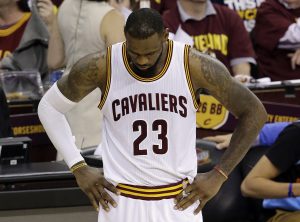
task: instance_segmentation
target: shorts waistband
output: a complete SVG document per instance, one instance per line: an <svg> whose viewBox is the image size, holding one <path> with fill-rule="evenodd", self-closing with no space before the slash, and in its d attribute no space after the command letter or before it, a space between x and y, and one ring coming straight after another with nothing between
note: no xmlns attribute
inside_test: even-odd
<svg viewBox="0 0 300 222"><path fill-rule="evenodd" d="M176 183L166 185L158 186L142 186L123 184L121 183L117 185L117 189L119 190L121 194L119 195L135 199L148 200L157 200L168 199L176 197L178 194L182 192L184 183L188 184L188 179L185 179L181 181Z"/></svg>

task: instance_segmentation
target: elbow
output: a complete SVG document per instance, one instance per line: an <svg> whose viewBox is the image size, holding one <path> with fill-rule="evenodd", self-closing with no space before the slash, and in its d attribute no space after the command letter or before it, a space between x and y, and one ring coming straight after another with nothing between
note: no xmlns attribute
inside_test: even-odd
<svg viewBox="0 0 300 222"><path fill-rule="evenodd" d="M42 114L47 110L45 109L47 106L46 102L44 98L43 96L39 103L37 109L37 113L40 120L43 125L43 116Z"/></svg>
<svg viewBox="0 0 300 222"><path fill-rule="evenodd" d="M55 50L51 49L51 44L49 44L48 52L47 57L47 64L49 71L53 71L54 70L59 69L65 66L65 55L63 50L58 50L56 53Z"/></svg>
<svg viewBox="0 0 300 222"><path fill-rule="evenodd" d="M255 121L255 125L259 127L260 129L265 124L268 118L268 116L265 108L261 101L255 96L254 97L254 98L251 103L250 100L246 108L246 116L253 121L254 119Z"/></svg>
<svg viewBox="0 0 300 222"><path fill-rule="evenodd" d="M62 68L63 66L64 68L64 61L60 60L56 60L56 61L48 59L47 60L47 64L49 71L51 71Z"/></svg>
<svg viewBox="0 0 300 222"><path fill-rule="evenodd" d="M244 197L251 197L255 198L256 197L255 192L253 185L253 184L246 176L246 178L242 183L240 189L241 187L241 192Z"/></svg>

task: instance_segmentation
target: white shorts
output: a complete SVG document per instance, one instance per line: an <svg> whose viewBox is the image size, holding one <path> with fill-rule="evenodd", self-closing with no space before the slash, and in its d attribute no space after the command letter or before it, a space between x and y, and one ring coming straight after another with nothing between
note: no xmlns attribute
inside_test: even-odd
<svg viewBox="0 0 300 222"><path fill-rule="evenodd" d="M182 185L179 189L177 184L176 190L170 190L170 187L162 186L156 188L137 187L133 188L130 186L125 186L120 188L118 184L118 188L121 192L121 195L118 196L108 191L108 192L118 205L116 209L110 206L110 211L108 212L105 211L100 207L98 218L98 222L202 222L202 216L201 211L198 215L194 215L194 210L199 206L199 201L195 202L192 206L183 211L175 210L174 197L175 196L182 191ZM160 199L162 198L168 198L166 199Z"/></svg>

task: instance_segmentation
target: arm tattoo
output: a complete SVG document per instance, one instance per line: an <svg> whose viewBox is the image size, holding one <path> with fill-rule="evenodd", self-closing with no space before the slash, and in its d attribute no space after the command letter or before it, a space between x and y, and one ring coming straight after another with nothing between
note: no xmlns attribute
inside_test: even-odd
<svg viewBox="0 0 300 222"><path fill-rule="evenodd" d="M202 54L191 49L189 65L190 64L191 75L195 89L202 88L206 88L210 94L218 100L232 113L238 118L238 122L231 140L230 145L222 157L219 165L228 175L240 161L246 153L262 127L266 119L266 113L261 103L254 94L241 84L233 79L227 69L219 62L207 55Z"/></svg>
<svg viewBox="0 0 300 222"><path fill-rule="evenodd" d="M92 54L85 57L79 60L73 67L68 75L63 78L58 82L58 86L61 92L69 99L73 101L78 102L97 87L102 88L102 82L105 82L100 80L103 76L103 72L104 74L106 69L105 60L106 57L104 53L102 54ZM101 70L100 68L101 65Z"/></svg>
<svg viewBox="0 0 300 222"><path fill-rule="evenodd" d="M200 83L201 87L202 85L215 97L223 104L226 106L228 105L229 101L228 91L230 87L230 78L231 78L230 74L223 64L222 64L213 58L205 54L202 54L195 50L191 50L190 59L196 61L199 70L196 76L195 75L191 78L194 79L193 83ZM195 89L198 89L198 84L194 84Z"/></svg>

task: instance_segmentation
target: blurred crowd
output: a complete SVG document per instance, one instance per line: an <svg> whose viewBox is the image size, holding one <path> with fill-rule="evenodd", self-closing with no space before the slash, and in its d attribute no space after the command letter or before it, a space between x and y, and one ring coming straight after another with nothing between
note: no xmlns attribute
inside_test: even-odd
<svg viewBox="0 0 300 222"><path fill-rule="evenodd" d="M135 10L142 6L151 7L159 11L163 18L165 26L169 31L170 39L188 44L201 52L217 58L228 68L234 78L243 83L248 83L267 76L271 81L279 81L300 79L300 0L152 0L148 1L130 0L0 0L0 72L19 71L33 71L39 73L42 83L46 88L63 75L67 75L74 64L86 55L103 51L110 45L125 40L123 31L126 20L131 11ZM254 198L264 199L264 207L278 210L267 221L300 221L299 211L300 207L300 185L299 150L300 123L282 125L276 130L263 131L260 139L272 137L271 142L263 145L269 145L268 152L259 156L259 160L244 180L241 188L244 195ZM67 116L78 148L96 146L101 143L101 128L102 116L100 111L97 107L101 94L100 90L95 90L89 95L73 110ZM0 83L0 137L13 136L9 123L9 115L5 96ZM217 143L219 149L226 148L230 141L230 135L206 138ZM284 199L284 203L277 203L271 200ZM287 145L290 140L292 145Z"/></svg>

